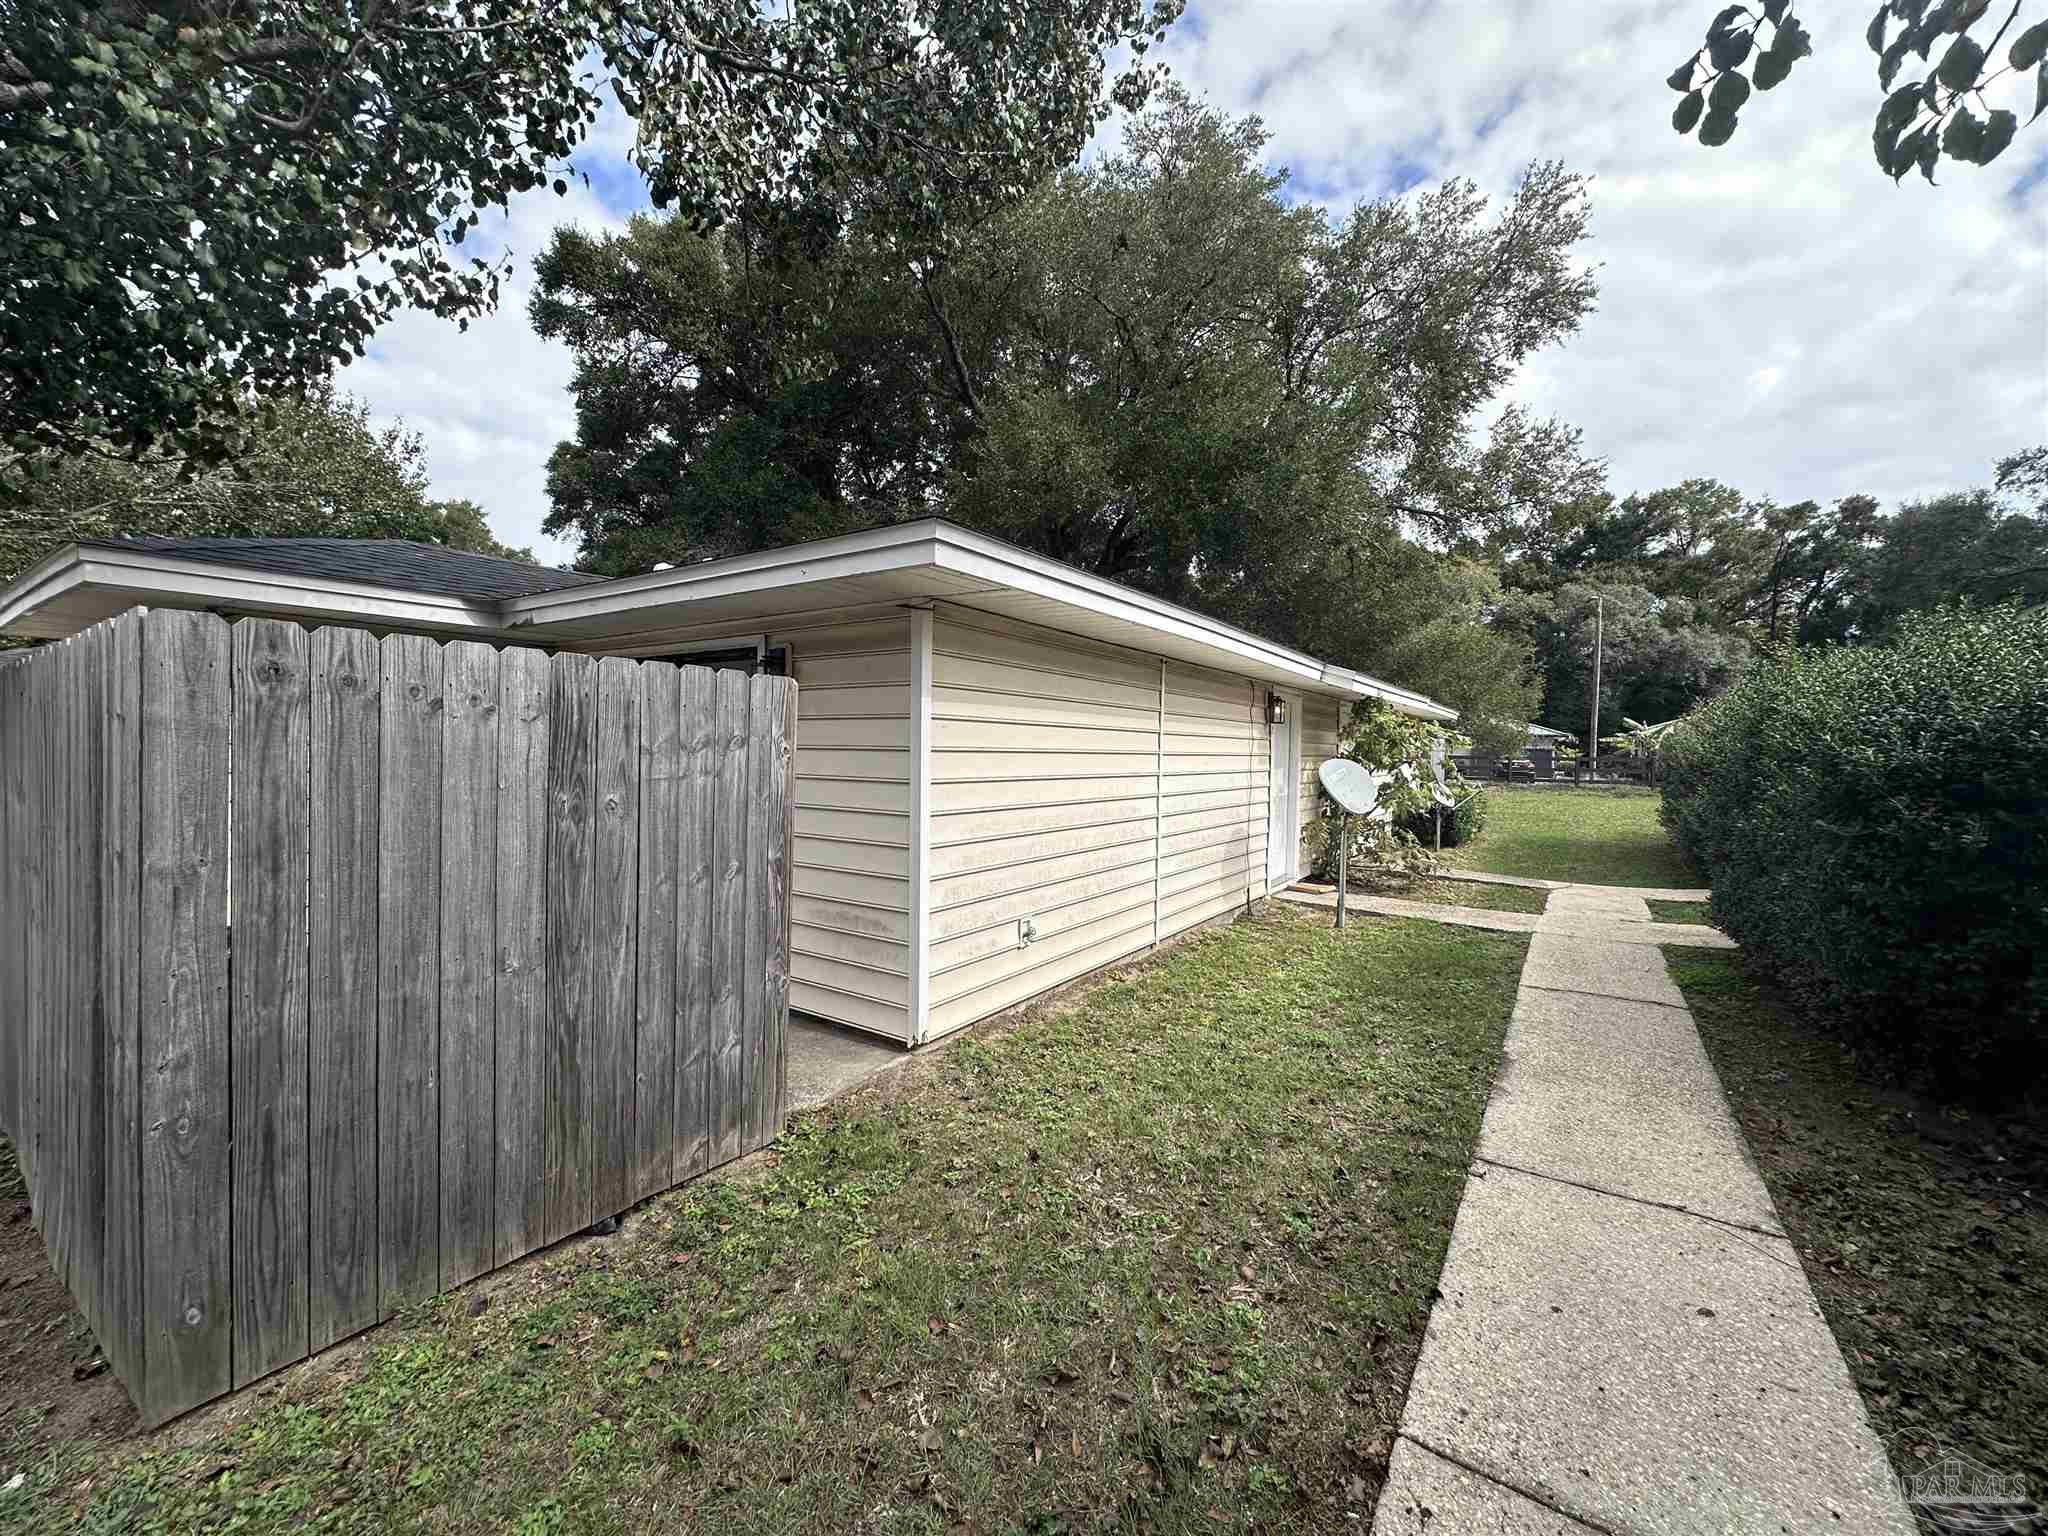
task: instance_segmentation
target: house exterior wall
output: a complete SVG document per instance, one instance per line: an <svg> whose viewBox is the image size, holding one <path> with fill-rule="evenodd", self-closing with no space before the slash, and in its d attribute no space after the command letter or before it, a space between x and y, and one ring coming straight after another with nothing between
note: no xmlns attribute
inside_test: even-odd
<svg viewBox="0 0 2048 1536"><path fill-rule="evenodd" d="M928 1006L922 1038L933 1039L1163 941L1265 894L1270 745L1263 684L940 604L931 619L928 827ZM1338 701L1310 697L1303 713L1304 808L1313 805L1315 767L1335 750Z"/></svg>
<svg viewBox="0 0 2048 1536"><path fill-rule="evenodd" d="M905 1040L910 1038L909 982L911 924L910 842L912 783L911 620L899 615L853 622L842 620L776 631L769 641L790 647L792 671L799 685L794 768L794 844L792 870L791 1006L803 1012Z"/></svg>
<svg viewBox="0 0 2048 1536"><path fill-rule="evenodd" d="M1300 714L1301 766L1300 828L1302 840L1297 852L1296 871L1306 869L1308 862L1307 833L1316 817L1323 798L1318 775L1322 763L1339 755L1342 706L1340 700L1319 696L1304 698Z"/></svg>

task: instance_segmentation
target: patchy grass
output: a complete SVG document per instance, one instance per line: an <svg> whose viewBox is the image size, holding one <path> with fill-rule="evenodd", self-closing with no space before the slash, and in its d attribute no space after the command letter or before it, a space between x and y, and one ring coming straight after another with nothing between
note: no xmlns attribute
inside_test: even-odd
<svg viewBox="0 0 2048 1536"><path fill-rule="evenodd" d="M1539 914L1545 909L1548 893L1544 890L1454 880L1432 876L1419 876L1406 879L1375 877L1370 883L1361 881L1358 887L1362 892L1406 900L1489 910Z"/></svg>
<svg viewBox="0 0 2048 1536"><path fill-rule="evenodd" d="M1702 926L1715 926L1712 921L1709 903L1648 899L1646 903L1654 920L1658 922Z"/></svg>
<svg viewBox="0 0 2048 1536"><path fill-rule="evenodd" d="M1630 886L1694 887L1700 883L1658 822L1659 793L1648 789L1516 789L1496 787L1490 791L1488 820L1484 831L1470 843L1444 853L1444 862L1454 867L1482 872L1585 883Z"/></svg>
<svg viewBox="0 0 2048 1536"><path fill-rule="evenodd" d="M488 1309L457 1293L370 1335L359 1364L201 1413L180 1430L120 1447L33 1443L34 1409L8 1409L0 1481L25 1469L25 1487L0 1496L0 1527L89 1531L812 1532L1325 1530L1370 1518L1514 995L1523 941L1418 922L1361 925L1337 937L1326 919L1276 906L907 1067L795 1125L769 1159L654 1201L616 1238L575 1245L508 1272Z"/></svg>
<svg viewBox="0 0 2048 1536"><path fill-rule="evenodd" d="M1664 954L1698 1022L1707 1049L1881 1437L1903 1474L1926 1468L1948 1447L1997 1472L2023 1474L2037 1500L2048 1496L2048 1337L2048 1140L2037 1114L1968 1114L1886 1084L1838 1040L1804 1023L1782 999L1750 978L1737 955L1671 947Z"/></svg>

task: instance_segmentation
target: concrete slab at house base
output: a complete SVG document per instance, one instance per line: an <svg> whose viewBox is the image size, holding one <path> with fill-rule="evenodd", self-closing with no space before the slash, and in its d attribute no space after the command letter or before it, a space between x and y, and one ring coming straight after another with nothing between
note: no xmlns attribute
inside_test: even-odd
<svg viewBox="0 0 2048 1536"><path fill-rule="evenodd" d="M1598 1531L1500 1484L1462 1468L1404 1438L1395 1445L1388 1471L1389 1494L1381 1499L1372 1528L1373 1536L1459 1536L1460 1532L1501 1536L1603 1536Z"/></svg>
<svg viewBox="0 0 2048 1536"><path fill-rule="evenodd" d="M907 1057L903 1046L793 1013L789 1021L785 1079L788 1108L792 1111L815 1109Z"/></svg>
<svg viewBox="0 0 2048 1536"><path fill-rule="evenodd" d="M1374 1527L1376 1533L1491 1531L1653 1536L1716 1532L1913 1534L1915 1528L1847 1369L1733 1119L1692 1020L1655 944L1661 939L1639 892L1572 886L1554 893L1531 941L1504 1055L1456 1222Z"/></svg>
<svg viewBox="0 0 2048 1536"><path fill-rule="evenodd" d="M1480 1168L1468 1184L1403 1421L1404 1434L1601 1528L1630 1533L1751 1532L1913 1532L1845 1365L1789 1242L1501 1168Z"/></svg>
<svg viewBox="0 0 2048 1536"><path fill-rule="evenodd" d="M1681 1010L1641 1002L1525 989L1519 997L1505 1043L1502 1069L1481 1130L1477 1153L1480 1159L1648 1202L1674 1206L1719 1220L1782 1235L1769 1195L1753 1165L1689 1016Z"/></svg>

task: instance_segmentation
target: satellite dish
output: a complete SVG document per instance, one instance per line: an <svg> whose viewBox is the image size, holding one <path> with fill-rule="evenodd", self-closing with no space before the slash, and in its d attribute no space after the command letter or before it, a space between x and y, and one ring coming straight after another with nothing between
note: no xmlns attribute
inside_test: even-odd
<svg viewBox="0 0 2048 1536"><path fill-rule="evenodd" d="M1349 759L1333 758L1322 763L1318 770L1318 777L1323 789L1342 810L1351 815L1370 815L1378 800L1379 782L1363 765Z"/></svg>

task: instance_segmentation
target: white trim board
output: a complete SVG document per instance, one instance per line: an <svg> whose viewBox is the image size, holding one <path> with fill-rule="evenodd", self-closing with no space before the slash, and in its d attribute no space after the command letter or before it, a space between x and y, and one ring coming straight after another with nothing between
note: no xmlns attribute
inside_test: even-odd
<svg viewBox="0 0 2048 1536"><path fill-rule="evenodd" d="M402 590L122 551L71 548L45 560L0 596L0 630L62 635L137 602L227 608L310 619L463 633L576 650L658 649L661 632L761 633L767 618L889 604L916 606L936 600L1242 676L1341 698L1377 698L1410 715L1447 723L1456 713L1408 689L1328 663L1174 604L940 520L928 519L784 548L494 602L471 602ZM93 603L66 602L91 593Z"/></svg>

